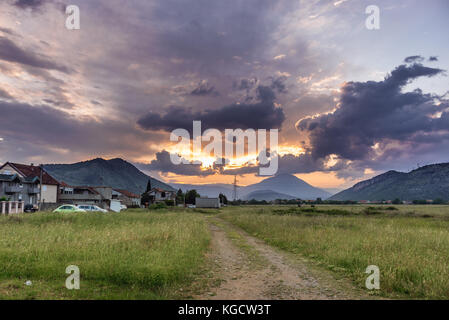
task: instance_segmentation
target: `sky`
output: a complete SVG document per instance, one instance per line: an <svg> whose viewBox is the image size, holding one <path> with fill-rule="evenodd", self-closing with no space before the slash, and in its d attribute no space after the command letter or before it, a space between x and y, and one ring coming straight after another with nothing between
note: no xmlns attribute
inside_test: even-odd
<svg viewBox="0 0 449 320"><path fill-rule="evenodd" d="M162 0L8 0L0 2L0 162L41 163L71 163L101 157L107 159L121 157L152 176L174 183L232 183L235 174L243 186L260 180L257 153L226 160L223 165L213 164L215 158L203 152L191 154L170 141L171 130L182 128L191 131L194 119L202 121L203 129L279 129L279 173L293 174L318 187L340 189L389 170L409 171L425 164L449 161L449 43L447 33L449 29L449 2L445 0L358 1L354 0ZM77 5L80 10L80 30L66 29L66 5ZM379 8L379 29L371 30L366 27L366 6L375 5ZM193 163L174 165L170 160L170 154L179 154Z"/></svg>

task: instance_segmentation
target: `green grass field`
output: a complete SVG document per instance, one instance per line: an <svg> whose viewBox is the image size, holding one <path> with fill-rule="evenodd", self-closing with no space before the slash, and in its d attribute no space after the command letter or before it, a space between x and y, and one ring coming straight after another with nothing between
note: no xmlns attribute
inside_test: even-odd
<svg viewBox="0 0 449 320"><path fill-rule="evenodd" d="M189 283L194 274L204 262L204 255L210 240L206 224L200 215L188 213L152 212L141 210L129 210L122 213L56 214L48 213L26 214L19 216L0 216L0 298L7 299L152 299L177 298L173 294L179 286ZM81 282L81 290L68 290L65 286L66 277L65 270L68 265L76 265L80 268ZM32 281L32 285L27 287L24 283L28 280Z"/></svg>
<svg viewBox="0 0 449 320"><path fill-rule="evenodd" d="M339 277L351 278L355 286L363 289L367 275L364 271L368 265L377 265L380 269L380 290L376 294L384 297L405 298L449 299L449 206L430 205L426 206L354 205L341 206L319 205L313 208L309 206L253 206L227 207L220 210L186 209L136 210L107 214L96 213L64 214L40 213L15 216L0 216L0 299L168 299L181 297L179 288L188 288L207 267L206 253L209 249L210 237L207 215L214 215L227 221L274 246L304 258ZM81 290L65 289L66 269L68 265L78 265L81 275ZM33 281L31 286L24 285L27 280Z"/></svg>
<svg viewBox="0 0 449 320"><path fill-rule="evenodd" d="M449 299L449 206L370 206L366 205L344 206L330 206L325 205L314 207L255 207L226 208L219 216L240 227L249 233L264 240L269 244L290 252L298 254L316 262L335 273L351 278L357 286L363 289L367 275L364 273L368 265L377 265L380 269L380 290L377 294L387 297L410 298Z"/></svg>

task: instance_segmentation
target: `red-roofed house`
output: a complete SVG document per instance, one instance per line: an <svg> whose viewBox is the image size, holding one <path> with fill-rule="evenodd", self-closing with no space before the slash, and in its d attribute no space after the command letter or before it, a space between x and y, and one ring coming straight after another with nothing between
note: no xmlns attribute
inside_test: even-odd
<svg viewBox="0 0 449 320"><path fill-rule="evenodd" d="M145 193L149 197L150 201L149 205L150 204L157 203L162 203L168 201L173 201L174 204L176 204L176 193L175 191L160 189L162 188L152 188L151 190Z"/></svg>
<svg viewBox="0 0 449 320"><path fill-rule="evenodd" d="M32 165L27 165L7 162L0 167L0 174L8 175L17 174L19 177L31 179L36 178L40 180L41 174L41 167ZM42 200L41 202L49 204L56 204L58 201L58 196L59 182L44 170L42 170ZM38 197L40 197L40 193L39 191Z"/></svg>
<svg viewBox="0 0 449 320"><path fill-rule="evenodd" d="M112 199L116 199L122 201L120 202L128 207L135 206L140 206L141 204L141 199L140 195L135 194L129 191L121 189L113 189L112 194Z"/></svg>

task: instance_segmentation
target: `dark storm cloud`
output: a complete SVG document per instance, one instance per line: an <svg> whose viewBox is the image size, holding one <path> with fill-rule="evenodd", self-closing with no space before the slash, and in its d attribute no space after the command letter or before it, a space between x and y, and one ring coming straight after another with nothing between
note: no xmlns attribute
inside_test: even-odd
<svg viewBox="0 0 449 320"><path fill-rule="evenodd" d="M415 56L410 56L405 58L404 61L404 62L409 63L417 62L421 62L425 59L422 56L418 55L413 55Z"/></svg>
<svg viewBox="0 0 449 320"><path fill-rule="evenodd" d="M45 4L50 3L55 5L63 12L65 12L66 4L56 0L13 0L12 5L18 8L25 10L25 9L29 9L33 11L41 11L42 8Z"/></svg>
<svg viewBox="0 0 449 320"><path fill-rule="evenodd" d="M285 118L283 110L274 106L275 94L271 88L264 86L259 86L258 91L259 102L248 104L231 104L218 109L195 112L189 109L182 107L169 107L165 114L154 113L152 112L140 118L138 121L139 126L147 130L160 130L171 131L178 128L191 129L193 120L198 120L202 121L202 129L215 128L220 130L237 128L246 129L250 128L257 129L265 129L280 128Z"/></svg>
<svg viewBox="0 0 449 320"><path fill-rule="evenodd" d="M438 61L438 57L436 56L430 56L428 60L428 61L433 62Z"/></svg>
<svg viewBox="0 0 449 320"><path fill-rule="evenodd" d="M29 8L34 9L38 8L48 1L44 0L17 0L14 3L13 2L14 6L24 9Z"/></svg>
<svg viewBox="0 0 449 320"><path fill-rule="evenodd" d="M58 64L52 61L47 57L36 53L31 51L27 51L23 49L17 45L11 40L5 37L0 37L0 59L2 60L20 64L37 68L52 70L57 70L66 73L70 73L70 71L67 67Z"/></svg>
<svg viewBox="0 0 449 320"><path fill-rule="evenodd" d="M446 110L449 105L442 97L424 93L419 89L409 92L402 92L402 88L415 78L422 77L431 77L444 72L440 69L426 67L418 63L410 65L401 65L394 69L383 81L377 82L372 81L364 82L348 82L342 87L342 91L336 111L313 118L305 118L297 123L297 128L309 135L311 155L316 159L335 154L344 159L357 160L369 159L373 154L373 145L388 141L398 141L402 144L416 142L423 133L429 141L440 142L444 139L440 132L449 130L449 114ZM433 116L440 112L442 117Z"/></svg>
<svg viewBox="0 0 449 320"><path fill-rule="evenodd" d="M208 81L204 80L200 82L199 82L197 86L192 90L190 94L194 96L218 96L219 94L218 90L217 92L215 88L215 87L210 84L209 83Z"/></svg>
<svg viewBox="0 0 449 320"><path fill-rule="evenodd" d="M159 135L146 134L134 129L132 124L109 120L105 122L100 122L95 119L87 117L77 118L47 105L32 105L24 103L0 101L0 136L7 141L17 141L16 146L12 145L9 151L12 155L20 145L29 145L40 146L40 154L30 154L30 156L44 155L46 148L57 148L70 150L70 153L95 154L107 154L111 152L127 154L142 154L135 146L162 139Z"/></svg>
<svg viewBox="0 0 449 320"><path fill-rule="evenodd" d="M216 173L213 169L209 169L201 170L201 164L181 164L177 165L173 164L170 158L170 153L164 150L156 153L156 159L151 161L149 164L144 164L140 163L138 167L144 170L159 171L165 173L169 172L181 175L192 176L206 176L211 175Z"/></svg>

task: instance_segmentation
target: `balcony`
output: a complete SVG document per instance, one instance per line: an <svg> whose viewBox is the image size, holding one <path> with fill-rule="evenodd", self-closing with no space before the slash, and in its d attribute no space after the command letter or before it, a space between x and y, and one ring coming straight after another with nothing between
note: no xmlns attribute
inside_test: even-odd
<svg viewBox="0 0 449 320"><path fill-rule="evenodd" d="M59 196L59 200L62 201L69 201L67 200L76 201L101 201L102 199L101 195L93 194L60 194Z"/></svg>
<svg viewBox="0 0 449 320"><path fill-rule="evenodd" d="M38 194L40 193L40 189L37 187L31 187L29 188L28 189L28 194Z"/></svg>
<svg viewBox="0 0 449 320"><path fill-rule="evenodd" d="M15 193L19 193L22 192L23 187L22 189L20 186L6 186L5 189L5 193L11 194Z"/></svg>

